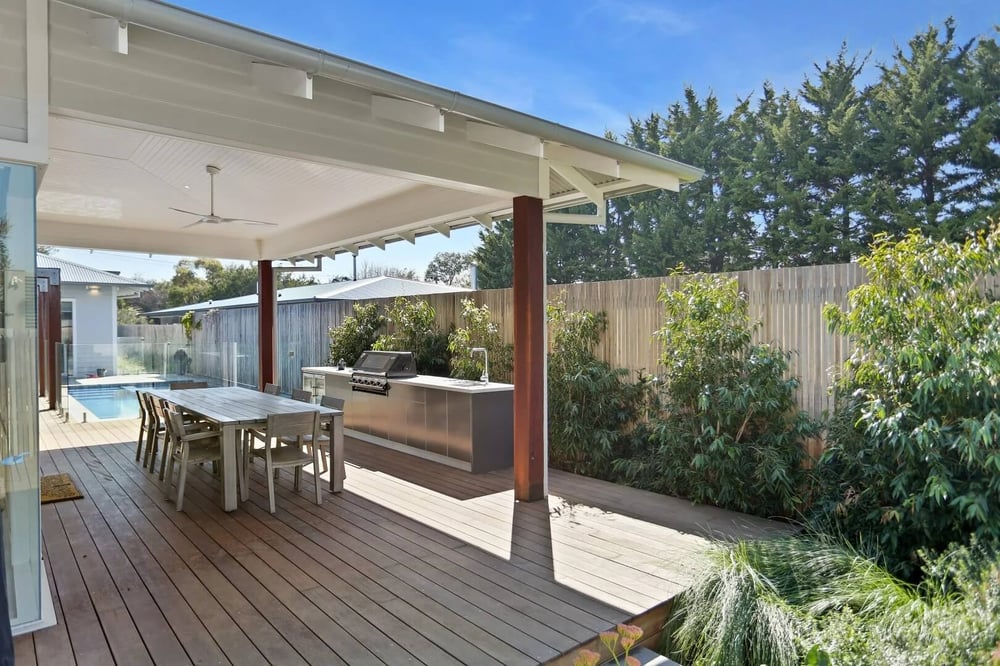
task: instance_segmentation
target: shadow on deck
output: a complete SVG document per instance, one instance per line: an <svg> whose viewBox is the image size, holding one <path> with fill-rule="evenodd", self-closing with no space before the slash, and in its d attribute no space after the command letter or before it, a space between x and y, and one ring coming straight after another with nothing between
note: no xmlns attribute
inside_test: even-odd
<svg viewBox="0 0 1000 666"><path fill-rule="evenodd" d="M134 461L136 421L61 424L50 412L41 413L41 473L68 471L75 477L86 498L42 507L45 554L59 625L16 640L17 664L102 663L536 664L557 656L605 629L671 597L688 585L699 568L706 535L753 537L786 530L779 524L560 472L552 471L548 502L515 503L510 472L475 475L348 438L346 491L317 505L310 501L312 477L307 474L300 493L292 491L290 475L282 475L276 515L269 514L261 467L252 475L251 500L229 514L219 508L219 483L205 470L191 474L183 512L177 512L148 473Z"/></svg>

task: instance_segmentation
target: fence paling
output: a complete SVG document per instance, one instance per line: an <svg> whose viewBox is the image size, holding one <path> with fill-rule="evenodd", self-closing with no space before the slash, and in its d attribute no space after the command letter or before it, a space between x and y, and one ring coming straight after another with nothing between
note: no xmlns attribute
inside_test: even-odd
<svg viewBox="0 0 1000 666"><path fill-rule="evenodd" d="M833 405L828 391L831 369L840 368L852 349L845 338L831 334L821 316L824 303L846 304L847 292L864 282L864 271L856 264L833 265L733 272L747 298L751 317L763 323L755 338L794 352L790 370L800 378L799 406L816 417ZM665 277L550 286L547 291L550 301L564 293L569 308L607 312L609 330L596 353L611 365L656 375L659 367L660 345L652 334L662 326L662 309L657 300L661 286L676 287L682 278ZM301 384L300 368L328 364L328 328L339 326L354 311L352 300L280 304L278 308L279 382L286 391ZM237 378L241 385L257 385L257 307L215 310L202 317L202 329L193 331L193 351L226 349L235 341L239 346L239 355L221 354L216 362L206 357L203 365L218 377ZM468 298L488 306L506 341L513 339L513 308L512 289L438 294L422 297L435 309L437 323L441 331L460 326L461 300ZM177 325L120 327L120 333L153 341L184 340L182 328ZM359 302L374 302L388 308L393 298Z"/></svg>

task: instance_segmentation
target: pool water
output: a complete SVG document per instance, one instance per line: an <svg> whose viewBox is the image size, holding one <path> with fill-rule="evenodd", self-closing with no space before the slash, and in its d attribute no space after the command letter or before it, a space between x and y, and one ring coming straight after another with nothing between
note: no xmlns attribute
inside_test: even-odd
<svg viewBox="0 0 1000 666"><path fill-rule="evenodd" d="M167 388L167 383L154 384L90 387L71 387L68 394L95 418L99 420L124 419L133 419L139 417L139 408L135 393L137 388Z"/></svg>

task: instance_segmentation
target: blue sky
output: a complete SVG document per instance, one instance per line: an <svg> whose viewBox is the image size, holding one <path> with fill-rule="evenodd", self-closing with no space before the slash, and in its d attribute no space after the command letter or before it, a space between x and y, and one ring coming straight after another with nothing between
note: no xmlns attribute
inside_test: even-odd
<svg viewBox="0 0 1000 666"><path fill-rule="evenodd" d="M481 98L595 134L625 131L630 117L644 117L680 98L686 84L703 95L713 91L726 107L755 92L766 79L780 88L796 88L815 63L834 57L844 41L852 52L871 53L873 62L889 61L895 44L903 44L916 32L954 15L961 39L988 33L1000 22L1000 3L983 0L915 0L886 2L878 0L828 2L790 1L671 2L664 0L585 0L436 2L300 0L175 0L175 4ZM405 266L420 273L438 251L466 251L478 245L478 233L472 229L454 233L450 240L439 236L362 252L358 263ZM177 258L65 249L58 256L107 269L158 279L169 277ZM326 276L350 274L350 257L327 263Z"/></svg>

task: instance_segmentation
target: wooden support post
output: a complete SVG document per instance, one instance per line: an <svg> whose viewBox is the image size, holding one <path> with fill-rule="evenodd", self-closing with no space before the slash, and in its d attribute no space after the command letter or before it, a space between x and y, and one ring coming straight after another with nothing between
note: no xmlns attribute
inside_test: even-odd
<svg viewBox="0 0 1000 666"><path fill-rule="evenodd" d="M262 390L267 383L276 383L275 378L277 374L276 361L277 357L276 342L277 303L275 274L270 260L260 260L258 264L258 322L259 328L258 343L259 351L258 388Z"/></svg>
<svg viewBox="0 0 1000 666"><path fill-rule="evenodd" d="M46 363L48 370L48 378L47 385L49 409L55 411L58 407L58 394L61 390L60 378L61 368L59 367L57 346L62 340L61 315L61 281L58 276L54 281L50 280L48 295L48 320L47 324L48 336L46 353L48 357Z"/></svg>
<svg viewBox="0 0 1000 666"><path fill-rule="evenodd" d="M542 199L522 196L513 199L513 241L514 247L513 270L514 350L514 474L515 498L520 501L534 501L544 499L547 493L547 420L546 325L546 262L545 227L542 212Z"/></svg>

